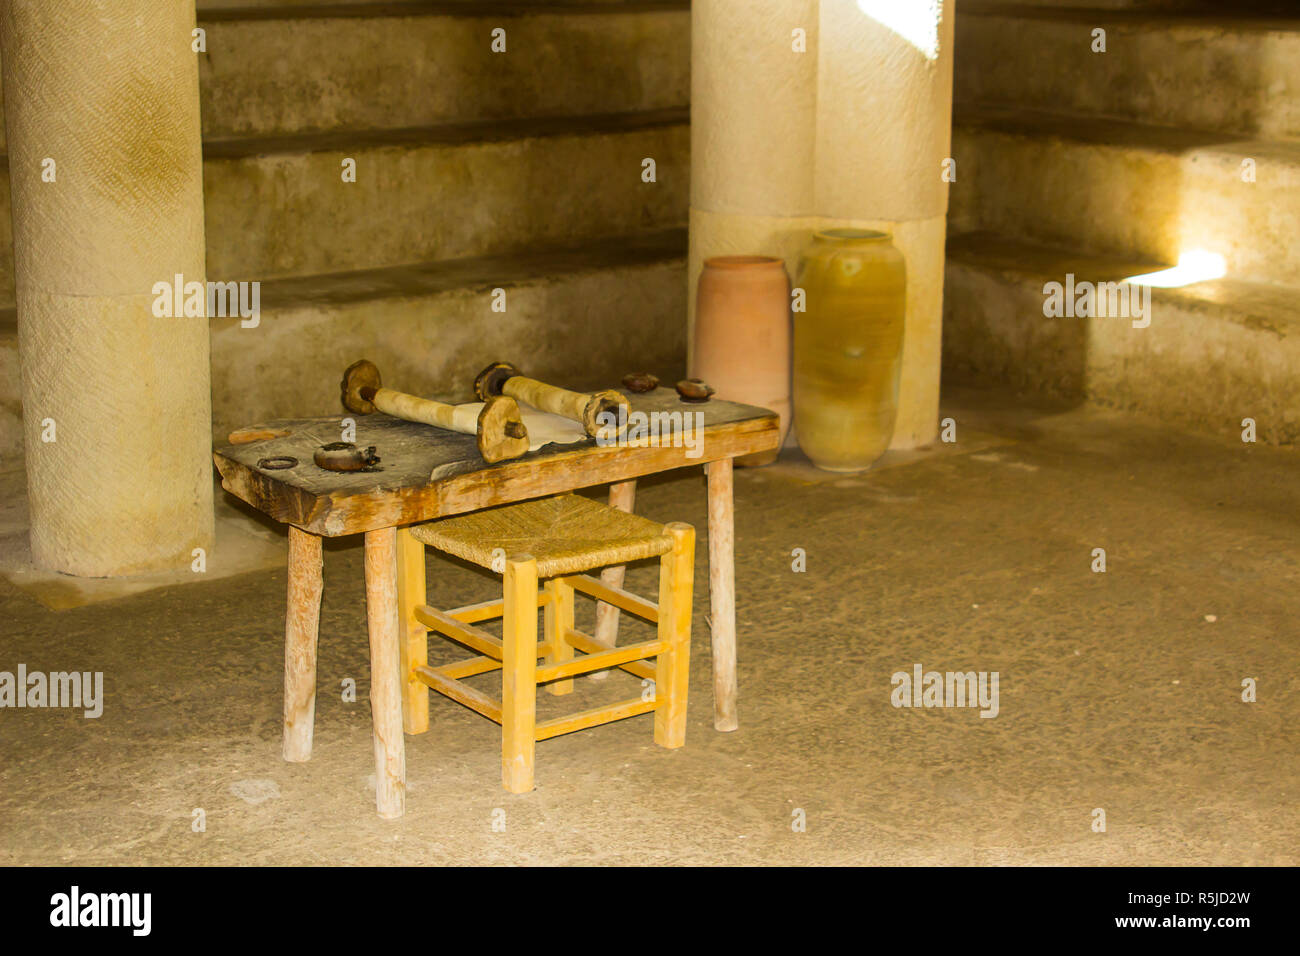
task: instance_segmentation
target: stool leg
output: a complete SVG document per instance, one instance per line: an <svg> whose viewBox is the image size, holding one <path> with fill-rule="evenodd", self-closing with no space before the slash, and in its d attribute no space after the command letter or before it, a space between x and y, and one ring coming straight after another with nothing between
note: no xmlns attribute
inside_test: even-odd
<svg viewBox="0 0 1300 956"><path fill-rule="evenodd" d="M376 766L376 802L379 816L390 819L403 816L405 809L405 763L401 713L400 636L396 588L396 531L392 528L366 532L364 560L368 625L371 656L371 682L370 695L373 725L373 741Z"/></svg>
<svg viewBox="0 0 1300 956"><path fill-rule="evenodd" d="M737 660L735 611L733 465L730 458L712 462L707 465L708 529L709 569L715 717L714 726L717 731L733 731L738 728L737 695Z"/></svg>
<svg viewBox="0 0 1300 956"><path fill-rule="evenodd" d="M545 640L548 649L545 659L548 664L564 662L573 659L574 651L565 639L566 633L574 627L574 589L560 578L551 578L545 586L550 598L544 610ZM572 693L574 686L573 678L550 682L545 688L552 694L557 696Z"/></svg>
<svg viewBox="0 0 1300 956"><path fill-rule="evenodd" d="M537 567L535 559L528 555L517 555L507 559L503 581L504 599L503 632L502 749L503 786L512 793L526 793L534 788L534 768L537 642Z"/></svg>
<svg viewBox="0 0 1300 956"><path fill-rule="evenodd" d="M612 648L617 644L620 611L618 607L598 601L596 605L596 616L594 638L597 642ZM630 513L634 510L636 486L636 479L611 484L609 492L609 506ZM601 581L610 587L623 588L626 566L619 565L603 568L600 577ZM609 675L608 669L587 674L590 680L603 680Z"/></svg>
<svg viewBox="0 0 1300 956"><path fill-rule="evenodd" d="M292 762L304 762L310 759L313 739L319 615L323 585L322 572L322 541L320 537L290 526L288 532L288 570L283 717L283 759Z"/></svg>
<svg viewBox="0 0 1300 956"><path fill-rule="evenodd" d="M658 637L670 648L657 656L656 676L655 743L666 748L679 748L685 743L695 546L694 530L690 525L674 522L664 528L673 537L673 549L661 558Z"/></svg>
<svg viewBox="0 0 1300 956"><path fill-rule="evenodd" d="M413 678L413 670L416 666L428 664L428 629L414 618L413 611L415 606L426 604L425 545L411 535L408 527L397 530L397 596L401 634L401 675L403 727L407 734L419 734L428 731L430 690L425 684Z"/></svg>

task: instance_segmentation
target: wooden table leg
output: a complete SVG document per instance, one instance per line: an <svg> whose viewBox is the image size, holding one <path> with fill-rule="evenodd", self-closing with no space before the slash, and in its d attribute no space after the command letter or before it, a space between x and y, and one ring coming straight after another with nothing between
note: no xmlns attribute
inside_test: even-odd
<svg viewBox="0 0 1300 956"><path fill-rule="evenodd" d="M322 538L291 526L288 530L288 579L286 621L283 717L283 759L292 762L307 762L311 755L313 738L319 616L323 584Z"/></svg>
<svg viewBox="0 0 1300 956"><path fill-rule="evenodd" d="M620 611L616 606L597 601L594 639L599 643L612 647L616 646ZM636 486L636 479L611 484L609 494L609 506L630 513L634 510ZM602 582L611 587L622 588L624 582L626 567L620 565L603 568L600 577ZM587 676L593 680L603 680L611 672L604 670L593 672Z"/></svg>
<svg viewBox="0 0 1300 956"><path fill-rule="evenodd" d="M401 638L397 600L396 528L365 532L365 574L368 626L371 655L371 700L376 771L376 801L378 813L383 818L398 818L405 812L405 770L401 699L400 646Z"/></svg>
<svg viewBox="0 0 1300 956"><path fill-rule="evenodd" d="M733 731L738 729L737 695L737 660L735 618L733 465L732 459L723 459L707 464L708 506L708 535L712 648L714 680L715 727L719 731Z"/></svg>
<svg viewBox="0 0 1300 956"><path fill-rule="evenodd" d="M413 678L414 668L428 663L428 629L413 616L414 607L426 604L425 545L412 536L408 527L397 530L397 596L400 619L401 638L400 671L401 675L403 724L406 734L418 734L427 732L429 724L429 700L430 690L427 685Z"/></svg>

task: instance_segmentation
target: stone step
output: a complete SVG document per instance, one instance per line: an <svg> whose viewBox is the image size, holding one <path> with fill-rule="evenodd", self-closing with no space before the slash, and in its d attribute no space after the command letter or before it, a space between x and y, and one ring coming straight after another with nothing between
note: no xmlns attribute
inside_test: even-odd
<svg viewBox="0 0 1300 956"><path fill-rule="evenodd" d="M208 14L215 11L222 12L233 10L299 10L322 7L392 6L391 0L198 0L196 7L200 21ZM472 0L462 0L462 2L472 2Z"/></svg>
<svg viewBox="0 0 1300 956"><path fill-rule="evenodd" d="M1225 257L1228 277L1300 286L1300 260L1290 248L1300 229L1300 142L1239 140L1227 135L1017 109L966 107L955 118L952 150L957 163L957 178L950 188L950 232L987 231L1135 258L1174 262L1188 250L1205 250ZM1243 181L1245 160L1253 161L1255 182Z"/></svg>
<svg viewBox="0 0 1300 956"><path fill-rule="evenodd" d="M961 0L961 11L964 16L968 9L977 10L986 7L1018 8L1032 11L1067 12L1076 12L1081 8L1110 13L1149 12L1155 11L1188 13L1193 12L1209 13L1215 0L1019 0L1015 2L1004 2L993 0ZM1253 0L1237 0L1238 3L1249 3ZM236 4L242 0L225 0ZM1270 0L1255 0L1255 2L1270 2ZM1285 2L1285 0L1271 0L1271 2Z"/></svg>
<svg viewBox="0 0 1300 956"><path fill-rule="evenodd" d="M209 142L205 146L205 204L208 274L211 279L269 279L507 252L545 244L682 226L686 223L689 183L689 129L685 110L603 116L446 125L421 129L322 134ZM0 155L0 310L15 305L8 167ZM340 164L345 156L357 160L357 182L343 183ZM656 183L641 182L642 159L656 159Z"/></svg>
<svg viewBox="0 0 1300 956"><path fill-rule="evenodd" d="M475 373L492 361L510 361L534 375L578 388L607 387L628 371L645 370L673 382L685 372L686 231L668 230L518 255L471 258L376 270L267 281L261 285L261 315L257 327L243 328L237 318L211 319L213 439L222 443L232 429L270 418L340 414L338 381L347 365L363 356L373 360L391 386L446 401L470 401ZM14 309L0 310L0 471L22 467L22 420ZM493 312L494 289L504 289L505 312Z"/></svg>
<svg viewBox="0 0 1300 956"><path fill-rule="evenodd" d="M1046 283L1080 282L1115 282L1160 268L1159 264L1092 255L974 232L949 239L944 294L944 375L957 380L995 381L1043 396L1071 401L1088 401L1144 413L1182 427L1240 435L1244 418L1254 419L1259 441L1282 444L1300 442L1300 318L1294 307L1297 289L1225 279L1151 290L1147 327L1134 327L1133 317L1049 317L1044 313Z"/></svg>
<svg viewBox="0 0 1300 956"><path fill-rule="evenodd" d="M207 32L207 51L199 58L204 136L211 139L332 130L392 129L492 119L627 112L685 107L689 103L690 25L688 1L588 2L481 3L451 2L286 5L282 3L226 9L205 9L198 19ZM492 52L492 30L505 29L505 53Z"/></svg>
<svg viewBox="0 0 1300 956"><path fill-rule="evenodd" d="M389 129L478 120L678 108L689 104L690 39L689 0L423 0L354 2L347 0L209 0L199 5L198 23L206 32L206 52L199 54L201 111L204 138L230 138L340 129ZM506 53L491 52L491 30L506 29ZM5 130L0 102L0 150L4 150Z"/></svg>
<svg viewBox="0 0 1300 956"><path fill-rule="evenodd" d="M521 251L534 247L685 225L689 186L689 125L685 109L648 112L442 125L415 129L311 134L205 143L205 194L208 273L214 279L271 279ZM356 183L341 180L343 159L356 160ZM642 182L643 159L656 160L656 182Z"/></svg>
<svg viewBox="0 0 1300 956"><path fill-rule="evenodd" d="M214 438L221 440L234 428L270 418L340 414L339 379L346 366L364 356L375 362L391 387L446 401L472 401L472 381L479 370L494 361L509 361L532 375L576 388L608 387L629 371L646 370L673 382L685 372L686 231L675 229L512 255L434 262L387 269L268 281L262 285L262 315L257 328L242 328L237 318L212 319L212 371ZM504 289L505 312L493 311L494 289Z"/></svg>
<svg viewBox="0 0 1300 956"><path fill-rule="evenodd" d="M419 9L433 7L494 7L507 9L525 7L574 7L615 6L638 2L638 0L587 0L581 3L568 0L198 0L197 7L200 21L210 12L222 12L234 10L279 11L309 11L315 8L410 8ZM1152 2L1152 0L1139 0L1139 2Z"/></svg>
<svg viewBox="0 0 1300 956"><path fill-rule="evenodd" d="M1106 10L1093 3L1060 8L963 0L956 22L954 94L955 102L1023 107L1230 132L1242 137L1265 139L1300 137L1300 21L1293 4L1288 16L1244 13L1239 3L1221 5L1216 13L1200 14ZM1093 29L1106 29L1106 53L1092 52Z"/></svg>

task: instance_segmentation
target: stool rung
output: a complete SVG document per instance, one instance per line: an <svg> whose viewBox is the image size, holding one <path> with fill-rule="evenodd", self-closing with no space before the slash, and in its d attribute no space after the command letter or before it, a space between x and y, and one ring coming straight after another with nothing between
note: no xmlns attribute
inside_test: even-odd
<svg viewBox="0 0 1300 956"><path fill-rule="evenodd" d="M535 739L539 741L606 723L653 711L657 705L655 699L645 701L638 697L603 707L591 709L574 714L537 723L535 730Z"/></svg>
<svg viewBox="0 0 1300 956"><path fill-rule="evenodd" d="M572 575L562 579L574 589L653 623L657 623L659 619L659 610L656 604L625 590L608 585L598 579L588 575Z"/></svg>
<svg viewBox="0 0 1300 956"><path fill-rule="evenodd" d="M439 669L431 668L426 665L418 665L412 670L415 677L432 689L472 709L499 724L502 723L501 703L479 691L441 673Z"/></svg>
<svg viewBox="0 0 1300 956"><path fill-rule="evenodd" d="M630 661L646 659L658 655L665 647L663 642L656 639L639 643L613 648L563 662L539 667L536 671L536 682L541 683L562 678L618 666Z"/></svg>
<svg viewBox="0 0 1300 956"><path fill-rule="evenodd" d="M569 629L565 635L565 642L589 655L588 660L612 649L597 641L592 637L580 631ZM656 668L651 665L634 660L626 663L614 665L627 672L640 678L654 680L656 675Z"/></svg>
<svg viewBox="0 0 1300 956"><path fill-rule="evenodd" d="M426 626L459 642L484 655L501 661L503 652L501 640L483 630L464 623L442 611L427 605L416 605L412 612L415 619Z"/></svg>
<svg viewBox="0 0 1300 956"><path fill-rule="evenodd" d="M480 656L432 668L446 677L453 679L460 679L502 669L502 662L489 657Z"/></svg>
<svg viewBox="0 0 1300 956"><path fill-rule="evenodd" d="M445 614L465 624L470 624L502 617L504 612L504 602L500 599L464 606L449 610Z"/></svg>
<svg viewBox="0 0 1300 956"><path fill-rule="evenodd" d="M504 614L504 600L497 599L460 607L444 612L449 616L465 624L472 624L477 622L502 618ZM550 597L546 591L538 590L538 608L543 607L549 603Z"/></svg>

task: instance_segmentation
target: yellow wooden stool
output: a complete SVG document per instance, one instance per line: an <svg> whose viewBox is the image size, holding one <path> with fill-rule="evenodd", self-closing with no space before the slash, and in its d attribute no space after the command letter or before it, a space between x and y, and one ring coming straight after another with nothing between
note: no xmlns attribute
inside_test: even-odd
<svg viewBox="0 0 1300 956"><path fill-rule="evenodd" d="M400 551L399 604L403 627L404 715L407 732L427 730L427 686L501 724L503 784L510 792L521 793L534 789L534 742L648 712L655 712L654 740L665 748L682 747L685 737L695 530L684 523L659 524L576 495L568 494L480 511L411 527ZM503 599L444 611L425 605L422 550L426 544L503 575ZM654 682L654 693L538 723L535 714L536 686L544 683L552 694L563 695L573 691L572 676L616 667ZM656 639L611 649L574 628L574 591L580 592L657 624ZM659 556L661 567L658 604L579 572ZM477 651L480 656L437 667L427 665L427 628ZM501 669L503 690L499 701L464 683L463 678ZM502 640L472 625L497 618L504 620ZM537 607L544 607L544 640L538 644ZM418 559L406 552L408 548L420 548ZM538 579L547 579L539 593Z"/></svg>

